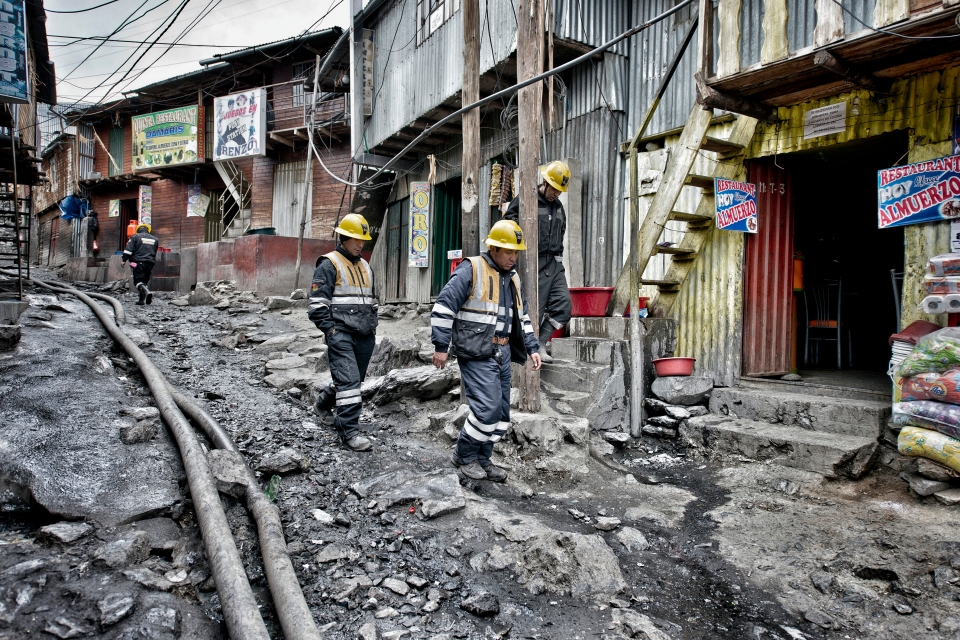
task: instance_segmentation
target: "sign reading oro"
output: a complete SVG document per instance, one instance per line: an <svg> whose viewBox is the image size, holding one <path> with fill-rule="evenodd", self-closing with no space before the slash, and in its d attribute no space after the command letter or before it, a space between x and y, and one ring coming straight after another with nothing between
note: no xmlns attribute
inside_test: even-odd
<svg viewBox="0 0 960 640"><path fill-rule="evenodd" d="M266 151L265 138L267 126L266 119L266 104L267 94L266 89L260 88L214 99L214 126L216 135L213 154L213 161L227 160L242 157L264 155Z"/></svg>
<svg viewBox="0 0 960 640"><path fill-rule="evenodd" d="M184 107L132 117L133 148L132 152L134 171L144 171L159 168L197 163L204 161L203 107L191 105Z"/></svg>
<svg viewBox="0 0 960 640"><path fill-rule="evenodd" d="M429 234L430 214L431 186L429 182L412 182L410 187L409 254L409 266L425 268L429 266Z"/></svg>

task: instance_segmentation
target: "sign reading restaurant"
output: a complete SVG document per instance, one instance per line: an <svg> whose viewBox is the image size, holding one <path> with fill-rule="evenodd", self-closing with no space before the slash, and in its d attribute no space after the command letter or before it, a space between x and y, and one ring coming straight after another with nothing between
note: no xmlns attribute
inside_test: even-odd
<svg viewBox="0 0 960 640"><path fill-rule="evenodd" d="M885 228L960 218L960 154L878 171L878 228Z"/></svg>
<svg viewBox="0 0 960 640"><path fill-rule="evenodd" d="M203 107L192 105L184 107L132 117L133 148L132 153L134 170L143 170L204 162Z"/></svg>

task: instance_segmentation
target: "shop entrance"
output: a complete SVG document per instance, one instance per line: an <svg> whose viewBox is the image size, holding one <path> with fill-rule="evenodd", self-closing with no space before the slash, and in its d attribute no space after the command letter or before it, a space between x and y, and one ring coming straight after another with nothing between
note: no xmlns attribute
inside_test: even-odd
<svg viewBox="0 0 960 640"><path fill-rule="evenodd" d="M881 390L890 387L885 372L890 356L888 337L898 329L894 287L901 287L897 277L903 271L904 237L902 228L880 230L877 226L877 171L902 161L908 147L907 132L895 132L859 141L750 163L751 182L768 181L768 195L758 185L759 233L747 239L747 253L744 336L744 375L774 376L798 371L806 382Z"/></svg>

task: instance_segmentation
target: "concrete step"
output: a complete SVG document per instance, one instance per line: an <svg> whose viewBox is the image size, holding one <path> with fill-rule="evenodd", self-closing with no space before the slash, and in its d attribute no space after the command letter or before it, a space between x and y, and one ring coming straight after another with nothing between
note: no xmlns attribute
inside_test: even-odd
<svg viewBox="0 0 960 640"><path fill-rule="evenodd" d="M788 381L772 379L741 377L738 386L744 388L755 389L763 391L779 391L788 393L805 394L862 400L872 400L890 403L892 395L892 384L891 390L879 391L813 383L802 381Z"/></svg>
<svg viewBox="0 0 960 640"><path fill-rule="evenodd" d="M792 426L811 431L851 435L875 440L882 434L885 423L892 410L890 402L850 398L842 398L820 395L816 393L766 388L761 389L740 386L725 388L715 388L711 396L710 409L712 413L773 424Z"/></svg>
<svg viewBox="0 0 960 640"><path fill-rule="evenodd" d="M551 355L556 361L579 362L606 365L613 364L616 352L625 345L626 341L597 338L556 338L551 341Z"/></svg>
<svg viewBox="0 0 960 640"><path fill-rule="evenodd" d="M603 365L579 362L575 363L556 360L552 363L544 364L541 370L541 381L566 392L590 392L609 375L610 367Z"/></svg>
<svg viewBox="0 0 960 640"><path fill-rule="evenodd" d="M710 414L702 417L688 419L682 429L684 437L710 451L743 456L752 460L765 461L818 473L828 478L848 477L856 479L868 472L875 459L879 445L876 438L867 438L850 435L805 430L795 426L787 426Z"/></svg>

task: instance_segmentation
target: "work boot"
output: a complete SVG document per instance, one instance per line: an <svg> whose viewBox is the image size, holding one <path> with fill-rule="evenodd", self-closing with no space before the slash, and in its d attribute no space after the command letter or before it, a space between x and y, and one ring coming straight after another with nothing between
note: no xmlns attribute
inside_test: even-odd
<svg viewBox="0 0 960 640"><path fill-rule="evenodd" d="M475 461L468 464L464 464L458 461L455 456L452 460L453 463L463 475L470 479L477 480L482 480L487 479L487 473L479 463Z"/></svg>
<svg viewBox="0 0 960 640"><path fill-rule="evenodd" d="M324 425L331 428L334 424L334 415L332 407L324 406L326 398L325 394L321 392L318 396L314 404L314 409L319 418L319 421Z"/></svg>
<svg viewBox="0 0 960 640"><path fill-rule="evenodd" d="M505 482L508 476L505 471L495 465L491 464L484 468L486 474L486 478L491 481L501 483Z"/></svg>
<svg viewBox="0 0 960 640"><path fill-rule="evenodd" d="M150 305L152 304L153 296L152 292L150 291L146 285L144 285L144 289L146 292L146 296L145 301L146 305Z"/></svg>
<svg viewBox="0 0 960 640"><path fill-rule="evenodd" d="M141 305L141 306L145 304L146 296L146 291L144 286L141 282L137 287L139 294L139 298L135 305Z"/></svg>
<svg viewBox="0 0 960 640"><path fill-rule="evenodd" d="M540 332L539 339L540 347L539 352L542 362L547 363L552 363L553 359L547 352L547 344L551 339L554 329L552 325L548 323L545 323Z"/></svg>
<svg viewBox="0 0 960 640"><path fill-rule="evenodd" d="M346 440L345 445L353 451L363 452L372 449L372 444L369 439L361 435L356 435Z"/></svg>

